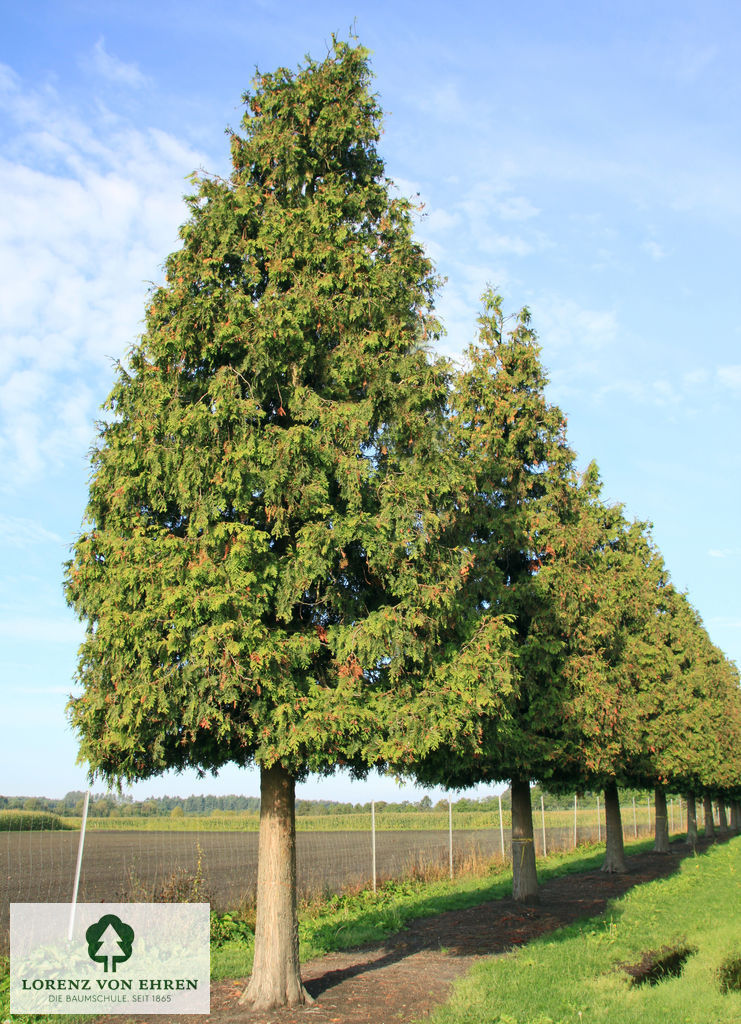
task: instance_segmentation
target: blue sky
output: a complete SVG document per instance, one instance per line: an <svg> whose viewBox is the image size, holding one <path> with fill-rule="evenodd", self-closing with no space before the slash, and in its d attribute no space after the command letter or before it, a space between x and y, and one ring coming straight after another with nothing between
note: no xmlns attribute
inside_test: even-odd
<svg viewBox="0 0 741 1024"><path fill-rule="evenodd" d="M269 0L122 2L30 2L4 6L0 61L0 466L0 682L5 725L0 762L0 793L57 796L87 783L63 709L71 688L81 628L62 600L62 564L81 525L94 421L113 381L112 363L139 337L148 283L161 281L164 257L176 247L187 175L197 168L228 174L227 126L237 127L254 68L295 67L306 53L321 59L333 32L345 37L353 21L361 42L371 49L376 89L386 116L381 152L398 189L425 202L417 233L447 280L437 306L448 330L443 349L455 356L473 339L480 294L488 282L499 287L510 310L529 304L551 378L550 397L563 408L582 467L593 457L600 464L607 498L625 503L628 514L654 522L654 534L677 586L686 588L716 644L741 662L739 401L741 397L741 291L738 284L741 225L741 8L733 2L628 2L434 3L274 3ZM136 786L134 793L257 792L256 773L226 769L216 780L169 776ZM304 796L360 800L413 796L379 777L356 785L341 777L302 785Z"/></svg>

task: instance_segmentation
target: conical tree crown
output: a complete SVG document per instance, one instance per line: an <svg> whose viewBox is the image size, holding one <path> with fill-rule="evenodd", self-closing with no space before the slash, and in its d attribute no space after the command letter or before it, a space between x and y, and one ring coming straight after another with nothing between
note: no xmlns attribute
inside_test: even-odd
<svg viewBox="0 0 741 1024"><path fill-rule="evenodd" d="M410 202L393 196L376 149L381 114L370 92L366 52L337 42L325 61L256 77L240 135L232 135L233 172L228 180L198 176L180 249L167 259L167 283L155 291L147 313L146 331L109 397L112 419L101 427L87 512L90 528L78 539L67 575L67 597L89 626L78 669L85 693L71 701L71 718L82 737L81 755L104 776L134 778L185 765L214 769L227 761L280 761L295 773L347 763L359 770L378 759L388 715L400 713L383 694L403 692L409 702L434 658L445 623L452 624L462 556L445 538L460 502L461 474L444 438L448 374L425 353L425 341L439 331L431 311L436 282L431 265L413 238ZM408 759L415 741L401 734L396 745ZM403 674L406 689L393 689Z"/></svg>

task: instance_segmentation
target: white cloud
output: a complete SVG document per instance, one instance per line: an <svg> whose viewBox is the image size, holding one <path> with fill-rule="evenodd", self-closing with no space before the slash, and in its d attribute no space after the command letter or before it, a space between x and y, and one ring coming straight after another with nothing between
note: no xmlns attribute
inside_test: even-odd
<svg viewBox="0 0 741 1024"><path fill-rule="evenodd" d="M121 357L140 334L149 280L159 277L164 256L178 246L177 229L187 214L182 202L186 175L206 162L203 156L161 130L138 130L128 122L101 109L87 118L69 109L53 91L26 90L11 69L0 67L0 108L16 125L0 158L0 191L11 197L0 220L0 257L4 270L0 283L0 459L4 463L3 489L16 488L72 458L84 457L94 434L93 422L113 380L109 360Z"/></svg>
<svg viewBox="0 0 741 1024"><path fill-rule="evenodd" d="M665 253L661 246L656 242L652 240L649 240L643 243L642 248L654 262L661 262L665 257Z"/></svg>
<svg viewBox="0 0 741 1024"><path fill-rule="evenodd" d="M533 205L527 198L519 196L511 196L502 200L497 204L496 209L498 216L504 220L527 220L539 215L540 210Z"/></svg>
<svg viewBox="0 0 741 1024"><path fill-rule="evenodd" d="M533 300L532 306L536 328L550 349L584 349L594 351L607 347L616 339L618 331L617 313L613 310L599 310L582 307L573 300L553 295L544 295Z"/></svg>
<svg viewBox="0 0 741 1024"><path fill-rule="evenodd" d="M423 220L421 226L422 230L434 233L448 231L459 226L460 222L460 218L458 214L451 213L443 209L438 208L431 211Z"/></svg>
<svg viewBox="0 0 741 1024"><path fill-rule="evenodd" d="M699 369L683 374L682 381L684 387L691 390L696 388L705 386L708 382L710 378L709 372L705 369Z"/></svg>
<svg viewBox="0 0 741 1024"><path fill-rule="evenodd" d="M34 547L40 543L63 543L63 539L57 534L48 530L39 523L30 519L0 515L0 543L17 548L23 548Z"/></svg>
<svg viewBox="0 0 741 1024"><path fill-rule="evenodd" d="M147 84L149 80L147 76L142 73L136 64L126 62L105 50L105 38L100 37L93 48L92 56L88 62L94 71L102 77L116 84L138 88Z"/></svg>
<svg viewBox="0 0 741 1024"><path fill-rule="evenodd" d="M734 548L709 549L708 554L711 558L722 559L733 558L741 556L741 548L738 547Z"/></svg>
<svg viewBox="0 0 741 1024"><path fill-rule="evenodd" d="M719 367L717 371L717 378L722 385L733 390L741 390L741 365L737 364Z"/></svg>

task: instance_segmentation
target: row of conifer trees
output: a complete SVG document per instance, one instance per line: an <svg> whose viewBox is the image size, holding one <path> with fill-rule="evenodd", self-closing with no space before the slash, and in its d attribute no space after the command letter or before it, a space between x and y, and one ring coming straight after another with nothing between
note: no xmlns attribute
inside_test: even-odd
<svg viewBox="0 0 741 1024"><path fill-rule="evenodd" d="M413 232L413 204L394 193L377 150L382 120L364 48L335 40L325 60L256 76L240 132L232 132L230 177L195 175L180 249L167 257L165 283L148 300L143 335L119 368L93 455L86 521L67 568L66 595L87 627L70 715L92 774L111 782L141 780L173 768L215 772L228 762L261 766L261 815L255 962L245 999L262 1008L305 1000L298 964L295 877L295 782L311 772L386 770L450 788L511 779L517 898L531 898L536 884L529 782L569 791L604 788L612 824L620 785L734 799L738 794L738 672L711 642L688 598L673 587L648 527L602 499L597 466L578 472L562 412L546 399L546 378L527 309L508 319L494 290L485 293L477 340L460 369L433 354L441 329L432 309L440 282ZM618 852L611 846L607 867L621 869Z"/></svg>

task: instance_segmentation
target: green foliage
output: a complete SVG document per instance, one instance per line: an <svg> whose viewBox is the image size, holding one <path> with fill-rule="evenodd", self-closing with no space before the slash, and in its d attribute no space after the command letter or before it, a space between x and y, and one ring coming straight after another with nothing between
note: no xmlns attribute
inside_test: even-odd
<svg viewBox="0 0 741 1024"><path fill-rule="evenodd" d="M0 831L24 831L57 830L65 829L70 827L57 815L39 811L18 811L0 810Z"/></svg>
<svg viewBox="0 0 741 1024"><path fill-rule="evenodd" d="M561 710L558 669L563 643L561 632L553 628L549 594L540 581L545 566L556 557L555 547L571 513L572 495L577 483L573 453L567 444L563 412L545 399L547 377L540 361L540 348L526 308L509 322L502 311L502 297L489 290L484 294L478 341L467 350L467 364L455 381L450 429L459 457L471 475L473 492L459 521L460 543L467 556L464 568L481 625L494 615L505 617L512 627L507 648L514 683L504 699L504 713L482 714L468 748L460 758L445 762L433 753L415 771L422 781L441 780L454 787L486 779L547 777L559 755L558 741ZM496 667L478 652L475 663L483 686L498 687Z"/></svg>
<svg viewBox="0 0 741 1024"><path fill-rule="evenodd" d="M210 918L210 940L212 949L221 947L228 942L251 942L254 935L254 924L247 921L236 914L228 912L220 914L215 911L211 911Z"/></svg>
<svg viewBox="0 0 741 1024"><path fill-rule="evenodd" d="M195 175L182 248L166 260L167 283L152 294L144 335L118 373L94 453L85 532L79 537L66 573L66 597L88 626L77 673L84 692L69 701L71 721L81 737L80 754L100 776L114 781L144 778L171 768L217 769L227 762L281 764L295 776L345 765L362 774L373 763L411 764L419 752L473 738L478 714L503 711L501 695L510 689L507 660L500 654L508 630L499 615L468 618L467 554L456 545L456 518L467 497L468 478L447 439L448 368L425 352L440 330L431 310L437 283L431 264L412 237L412 206L393 194L376 149L381 113L370 91L366 50L337 42L325 61L256 77L240 133L231 137L233 168L229 180Z"/></svg>

